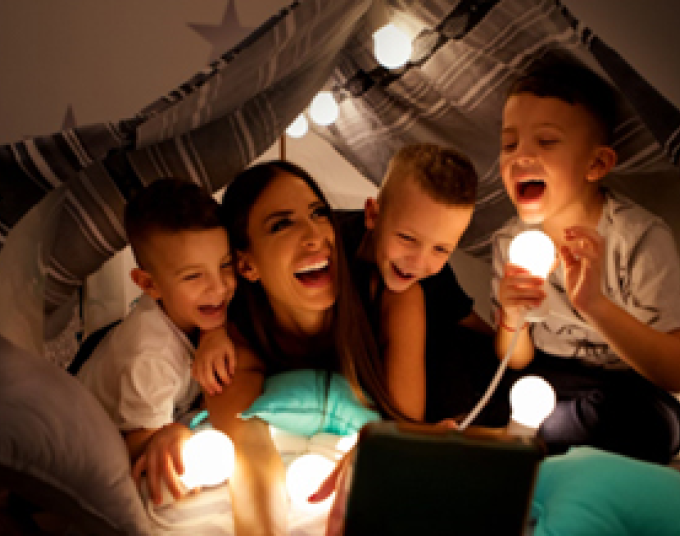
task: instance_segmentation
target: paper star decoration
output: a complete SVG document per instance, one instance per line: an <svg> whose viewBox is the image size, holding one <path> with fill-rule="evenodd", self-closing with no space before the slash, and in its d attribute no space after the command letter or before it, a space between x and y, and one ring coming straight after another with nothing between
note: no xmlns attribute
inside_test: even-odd
<svg viewBox="0 0 680 536"><path fill-rule="evenodd" d="M235 0L230 0L228 4L220 24L215 25L197 24L190 23L189 26L213 46L208 61L211 62L216 59L229 50L250 34L253 28L243 27L240 25L235 7Z"/></svg>

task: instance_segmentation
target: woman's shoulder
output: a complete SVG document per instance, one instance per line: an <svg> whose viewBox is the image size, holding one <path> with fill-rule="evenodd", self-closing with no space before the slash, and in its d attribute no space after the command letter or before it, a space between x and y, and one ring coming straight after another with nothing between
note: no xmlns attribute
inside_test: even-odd
<svg viewBox="0 0 680 536"><path fill-rule="evenodd" d="M263 361L246 338L243 335L235 324L229 322L227 326L227 332L236 351L237 361L237 368L264 372L266 368Z"/></svg>

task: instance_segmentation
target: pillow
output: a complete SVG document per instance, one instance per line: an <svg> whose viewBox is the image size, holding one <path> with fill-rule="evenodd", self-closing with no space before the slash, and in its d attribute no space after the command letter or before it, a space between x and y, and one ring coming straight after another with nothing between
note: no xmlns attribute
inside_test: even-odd
<svg viewBox="0 0 680 536"><path fill-rule="evenodd" d="M119 432L98 402L78 381L63 370L43 359L15 347L0 336L0 413L2 420L0 427L0 481L2 485L47 509L64 515L82 529L97 535L151 535L149 524L138 492L130 474L130 464L126 448Z"/></svg>
<svg viewBox="0 0 680 536"><path fill-rule="evenodd" d="M680 532L680 472L671 468L637 460L587 447L574 447L566 454L547 458L540 466L532 507L532 514L537 520L534 536L677 536Z"/></svg>
<svg viewBox="0 0 680 536"><path fill-rule="evenodd" d="M330 388L326 394L326 372L314 370L297 370L273 375L266 379L263 394L245 411L240 414L243 419L257 417L282 430L308 437L322 432L340 435L349 435L357 432L367 422L379 420L379 414L363 406L355 396L345 378L338 374L332 374Z"/></svg>

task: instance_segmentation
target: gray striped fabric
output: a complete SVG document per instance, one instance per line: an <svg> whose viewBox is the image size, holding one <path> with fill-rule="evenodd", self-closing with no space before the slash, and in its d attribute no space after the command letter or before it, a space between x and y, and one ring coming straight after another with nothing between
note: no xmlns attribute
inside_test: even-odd
<svg viewBox="0 0 680 536"><path fill-rule="evenodd" d="M423 0L417 3L400 0L301 0L290 5L241 43L179 87L151 104L130 120L75 129L0 147L0 240L51 189L63 183L67 191L57 226L58 239L50 251L43 252L46 273L45 310L49 315L70 299L88 275L126 244L121 222L123 207L132 193L159 177L172 175L196 182L212 192L228 184L233 176L268 148L321 87L333 87L340 100L340 118L328 128L314 127L337 151L377 185L391 154L405 143L425 140L454 146L470 155L482 179L476 216L461 245L475 256L489 257L489 235L514 213L498 175L499 128L503 94L511 80L535 62L565 58L584 62L620 89L620 114L615 144L620 160L611 180L631 184L630 175L677 174L680 155L680 113L646 82L626 62L574 18L555 0ZM372 32L391 10L433 30L416 43L438 42L433 55L387 78L373 59ZM625 192L634 198L635 188Z"/></svg>

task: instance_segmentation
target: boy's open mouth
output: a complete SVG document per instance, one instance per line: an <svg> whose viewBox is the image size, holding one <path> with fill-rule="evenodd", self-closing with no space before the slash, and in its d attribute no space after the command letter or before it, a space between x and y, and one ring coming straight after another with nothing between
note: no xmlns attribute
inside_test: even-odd
<svg viewBox="0 0 680 536"><path fill-rule="evenodd" d="M297 279L306 285L312 285L328 278L330 273L330 265L328 260L324 260L313 264L311 264L298 271L294 274Z"/></svg>
<svg viewBox="0 0 680 536"><path fill-rule="evenodd" d="M544 194L546 186L544 181L536 179L537 180L530 180L517 183L516 187L517 189L517 197L520 202L528 202L538 200Z"/></svg>
<svg viewBox="0 0 680 536"><path fill-rule="evenodd" d="M207 305L199 306L199 309L202 314L211 315L215 315L221 313L225 308L225 302L221 302L220 304L216 305Z"/></svg>
<svg viewBox="0 0 680 536"><path fill-rule="evenodd" d="M393 271L399 278L404 280L406 281L411 280L414 276L415 275L411 274L401 271L395 264L391 264Z"/></svg>

